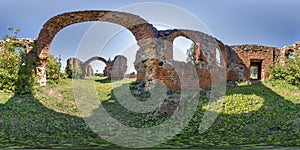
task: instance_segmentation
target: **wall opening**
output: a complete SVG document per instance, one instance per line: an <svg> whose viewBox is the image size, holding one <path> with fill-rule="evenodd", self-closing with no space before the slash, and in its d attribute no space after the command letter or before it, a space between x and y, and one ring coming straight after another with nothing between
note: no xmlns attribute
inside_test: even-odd
<svg viewBox="0 0 300 150"><path fill-rule="evenodd" d="M94 60L96 61L92 61L90 64L92 68L91 73L88 69L87 73L92 75L92 76L97 78L102 77L106 77L107 75L106 64L103 62L99 60Z"/></svg>
<svg viewBox="0 0 300 150"><path fill-rule="evenodd" d="M291 50L287 50L285 53L286 58L290 59L294 59L295 57L295 51L290 49Z"/></svg>
<svg viewBox="0 0 300 150"><path fill-rule="evenodd" d="M182 36L178 36L180 37L175 38L173 42L173 60L177 61L186 62L195 61L195 55L193 55L195 52L195 45L193 41L189 39Z"/></svg>
<svg viewBox="0 0 300 150"><path fill-rule="evenodd" d="M220 49L217 47L216 50L216 62L218 66L225 66L224 60L223 59L223 55Z"/></svg>
<svg viewBox="0 0 300 150"><path fill-rule="evenodd" d="M250 79L253 80L261 80L262 78L262 60L251 60L250 63Z"/></svg>

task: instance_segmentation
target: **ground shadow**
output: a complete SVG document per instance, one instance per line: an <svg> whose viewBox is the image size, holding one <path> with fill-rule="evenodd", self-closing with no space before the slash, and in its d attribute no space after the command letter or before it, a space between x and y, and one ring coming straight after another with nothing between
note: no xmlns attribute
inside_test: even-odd
<svg viewBox="0 0 300 150"><path fill-rule="evenodd" d="M111 78L105 78L103 79L96 79L95 82L104 83L111 83L117 81Z"/></svg>
<svg viewBox="0 0 300 150"><path fill-rule="evenodd" d="M233 148L268 146L279 146L284 147L299 146L300 132L300 124L298 124L300 120L300 105L291 102L285 99L261 83L255 83L248 86L241 86L233 88L227 91L226 95L230 96L235 94L250 95L255 95L263 99L263 103L261 107L256 110L237 114L229 114L221 113L210 128L204 134L199 134L198 130L199 124L205 111L201 106L203 104L200 98L199 108L189 125L179 134L168 141L153 148L218 148L222 147ZM16 91L22 91L26 87L26 94L15 93L6 103L0 105L0 147L7 148L83 148L121 148L97 136L87 125L82 118L54 111L46 107L34 96L33 87L20 85ZM113 103L105 100L102 104L112 116L125 125L136 127L154 126L165 121L166 118L159 119L153 117L152 113L144 114L139 114L133 113L127 110L117 101ZM98 82L107 82L112 80L106 79ZM111 95L111 99L115 98L112 89ZM27 80L22 79L21 83ZM30 81L29 77L27 81Z"/></svg>
<svg viewBox="0 0 300 150"><path fill-rule="evenodd" d="M40 96L38 100L35 96L35 92L42 92L35 88L44 88L33 84L34 77L30 75L38 64L27 61L25 66L20 66L19 76L16 87L15 93L7 101L0 105L0 147L3 148L91 148L95 147L108 148L118 148L118 146L114 145L99 137L87 126L84 120L80 117L58 112L48 108L42 104L40 99L48 98ZM24 72L27 72L26 76L24 76Z"/></svg>
<svg viewBox="0 0 300 150"><path fill-rule="evenodd" d="M226 96L239 95L253 95L253 102L255 102L255 98L259 97L263 99L263 103L258 109L250 111L244 111L240 110L241 113L234 113L230 114L224 113L220 113L212 126L203 134L199 134L198 130L195 126L200 127L196 124L202 121L203 110L198 112L199 114L195 116L196 119L190 122L190 128L186 128L183 134L175 137L174 140L189 138L194 140L187 140L182 143L191 148L216 147L227 148L271 148L300 146L299 142L300 136L300 104L296 104L284 98L273 91L262 83L258 82L251 85L240 86L235 88L227 89ZM230 109L238 109L233 106L239 106L239 108L247 107L235 103ZM221 109L226 109L227 105L223 105ZM168 144L172 145L174 142L172 141ZM196 144L195 140L200 140Z"/></svg>

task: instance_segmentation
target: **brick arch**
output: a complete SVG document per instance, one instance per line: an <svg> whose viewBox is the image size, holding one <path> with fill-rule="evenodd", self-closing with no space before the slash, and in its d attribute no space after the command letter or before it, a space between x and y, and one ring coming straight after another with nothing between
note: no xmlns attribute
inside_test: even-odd
<svg viewBox="0 0 300 150"><path fill-rule="evenodd" d="M293 49L289 48L289 49L284 50L283 55L284 53L285 58L288 58L291 52L295 52L294 53L296 52L295 49Z"/></svg>
<svg viewBox="0 0 300 150"><path fill-rule="evenodd" d="M221 64L220 65L224 67L227 67L228 61L227 57L228 59L228 52L226 46L227 45L225 45L220 41L216 39L217 43L218 43L217 48L220 50L221 54L222 58L221 56L222 59L220 60Z"/></svg>
<svg viewBox="0 0 300 150"><path fill-rule="evenodd" d="M208 35L198 31L182 29L175 29L173 30L169 30L159 31L160 34L159 34L161 38L167 41L166 46L166 52L165 58L168 59L173 59L173 44L174 40L178 37L184 37L193 41L195 45L198 45L199 42L200 46L200 49L199 54L201 59L205 62L207 62L213 54L214 56L215 54L211 52L210 53L207 47L211 47L212 45L212 43L216 45L217 45L215 38L212 37ZM209 40L211 45L207 45L207 44ZM205 49L201 49L204 45Z"/></svg>
<svg viewBox="0 0 300 150"><path fill-rule="evenodd" d="M100 21L118 24L124 27L130 31L138 42L139 47L145 47L147 43L143 42L147 39L152 39L156 37L156 29L150 24L145 20L136 15L131 14L129 13L112 11L100 10L92 10L90 11L85 11L69 12L58 15L52 18L45 23L39 34L37 41L37 56L40 62L40 66L38 68L38 73L40 78L38 82L42 85L46 85L46 73L45 69L46 63L45 63L49 53L50 49L51 43L57 33L62 29L70 25L83 22L96 21Z"/></svg>
<svg viewBox="0 0 300 150"><path fill-rule="evenodd" d="M103 62L107 65L108 65L108 61L104 58L102 57L96 56L94 57L93 57L84 62L83 65L87 65L94 61L98 60Z"/></svg>
<svg viewBox="0 0 300 150"><path fill-rule="evenodd" d="M137 41L141 40L155 37L155 32L153 26L143 19L136 15L131 14L123 12L109 11L98 11L81 11L64 13L56 16L47 21L40 32L37 41L37 54L40 59L46 59L48 55L50 48L51 43L57 33L62 29L70 25L83 22L96 21L100 21L114 23L122 26L129 30L135 37Z"/></svg>
<svg viewBox="0 0 300 150"><path fill-rule="evenodd" d="M110 70L109 69L110 65L108 61L104 58L102 57L97 56L93 57L85 61L82 66L83 68L83 72L85 76L87 71L87 66L92 62L98 60L103 62L103 64L104 62L108 71ZM109 74L111 73L108 72L108 73Z"/></svg>
<svg viewBox="0 0 300 150"><path fill-rule="evenodd" d="M211 64L215 64L216 62L216 55L215 51L211 51L211 49L215 49L218 48L223 56L221 61L222 61L224 65L227 63L226 58L227 55L225 47L223 43L215 38L202 32L192 30L180 29L177 29L173 30L169 31L168 30L169 34L166 38L166 40L173 44L174 40L178 37L184 37L193 41L195 45L200 44L200 50L198 55L200 56L201 61L207 62ZM195 47L199 47L199 45Z"/></svg>

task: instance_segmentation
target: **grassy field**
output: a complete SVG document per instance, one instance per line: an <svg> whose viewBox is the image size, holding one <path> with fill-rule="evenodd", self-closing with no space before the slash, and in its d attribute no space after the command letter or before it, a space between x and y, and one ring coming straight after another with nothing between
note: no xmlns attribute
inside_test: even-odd
<svg viewBox="0 0 300 150"><path fill-rule="evenodd" d="M236 87L232 87L228 88L217 118L212 126L203 134L199 134L198 129L207 104L208 100L204 94L200 95L200 100L195 114L187 126L177 135L170 140L152 148L242 148L258 148L291 147L300 146L300 89L280 81L266 81L262 83L254 83L250 85L242 84ZM23 96L15 96L9 93L0 92L0 148L108 148L120 148L119 146L112 144L97 136L87 125L82 118L76 105L73 92L72 80L68 79L60 80L59 85L52 85L40 88L31 95ZM117 101L113 103L108 102L108 100L116 100L114 93L112 91L112 82L104 78L95 79L96 90L105 109L119 121L129 126L139 127L143 128L157 125L165 121L165 118L154 118L152 113L144 114L133 113L125 109ZM122 81L118 86L123 86L135 80L130 80Z"/></svg>

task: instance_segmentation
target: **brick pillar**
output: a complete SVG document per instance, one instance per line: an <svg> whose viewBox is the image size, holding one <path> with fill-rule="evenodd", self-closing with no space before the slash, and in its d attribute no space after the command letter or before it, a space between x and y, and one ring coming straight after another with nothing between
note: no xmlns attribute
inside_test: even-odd
<svg viewBox="0 0 300 150"><path fill-rule="evenodd" d="M45 59L41 59L40 62L40 66L36 67L36 73L38 77L38 84L41 86L46 86L47 79L46 76L46 61Z"/></svg>

